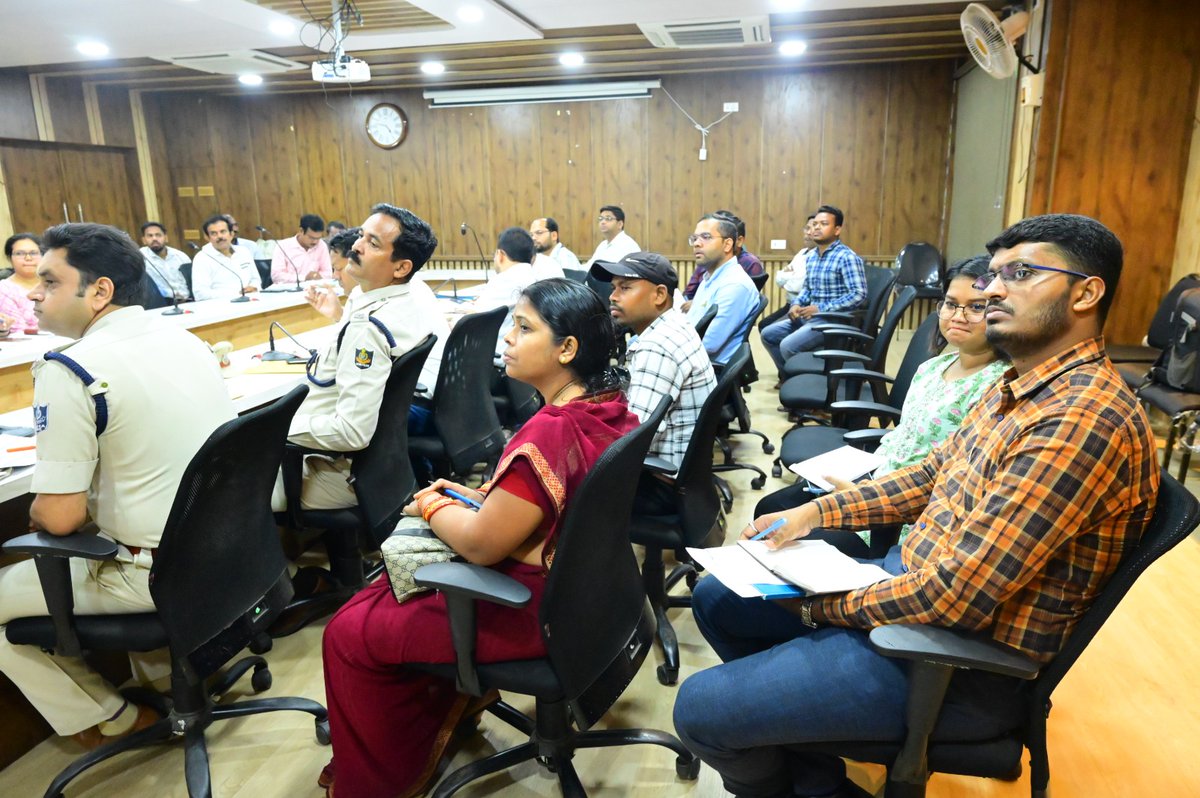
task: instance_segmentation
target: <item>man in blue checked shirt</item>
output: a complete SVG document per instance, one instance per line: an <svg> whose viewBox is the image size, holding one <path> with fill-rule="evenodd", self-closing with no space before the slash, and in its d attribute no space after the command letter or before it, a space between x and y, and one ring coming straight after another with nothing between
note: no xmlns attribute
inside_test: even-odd
<svg viewBox="0 0 1200 798"><path fill-rule="evenodd" d="M842 210L829 205L821 205L811 221L811 238L815 246L806 263L805 285L785 317L764 328L761 333L762 342L781 372L788 358L798 353L818 348L823 336L809 327L809 322L817 313L854 311L865 304L867 292L863 259L839 239L844 217Z"/></svg>
<svg viewBox="0 0 1200 798"><path fill-rule="evenodd" d="M687 317L694 325L703 317L709 305L716 305L718 309L703 338L703 346L714 364L724 364L739 346L758 309L760 293L739 263L735 254L737 238L737 224L729 217L710 213L700 219L688 241L693 248L698 270L702 270L706 273L687 312Z"/></svg>

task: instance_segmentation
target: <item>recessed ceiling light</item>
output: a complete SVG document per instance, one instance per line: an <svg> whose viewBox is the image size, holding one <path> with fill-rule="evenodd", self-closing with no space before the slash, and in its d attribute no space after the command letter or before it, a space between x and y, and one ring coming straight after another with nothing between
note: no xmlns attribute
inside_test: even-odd
<svg viewBox="0 0 1200 798"><path fill-rule="evenodd" d="M779 47L779 51L781 55L792 57L801 55L806 51L807 47L806 43L801 40L788 40L781 43Z"/></svg>
<svg viewBox="0 0 1200 798"><path fill-rule="evenodd" d="M461 7L456 11L456 15L459 20L465 23L479 23L484 17L484 13L482 9L477 6L471 5L466 5Z"/></svg>
<svg viewBox="0 0 1200 798"><path fill-rule="evenodd" d="M295 32L295 27L289 20L275 20L270 23L269 28L270 32L280 36L289 36Z"/></svg>
<svg viewBox="0 0 1200 798"><path fill-rule="evenodd" d="M254 74L243 74L238 77L239 82L248 86L258 86L263 83L263 79L260 75Z"/></svg>
<svg viewBox="0 0 1200 798"><path fill-rule="evenodd" d="M434 61L421 62L420 68L423 73L431 75L439 75L445 72L445 67L442 63Z"/></svg>
<svg viewBox="0 0 1200 798"><path fill-rule="evenodd" d="M585 62L584 56L581 53L574 52L560 54L559 59L560 64L566 67L581 67Z"/></svg>
<svg viewBox="0 0 1200 798"><path fill-rule="evenodd" d="M85 41L79 43L75 49L82 54L91 57L102 57L108 55L110 51L109 47L101 42L95 41Z"/></svg>

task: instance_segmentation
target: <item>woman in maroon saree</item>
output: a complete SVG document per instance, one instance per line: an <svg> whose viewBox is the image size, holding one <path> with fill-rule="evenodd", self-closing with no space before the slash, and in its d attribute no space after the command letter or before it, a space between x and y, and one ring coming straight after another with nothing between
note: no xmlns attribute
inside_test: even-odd
<svg viewBox="0 0 1200 798"><path fill-rule="evenodd" d="M519 610L478 602L476 660L482 662L542 657L545 653L538 625L539 607L561 519L573 493L608 444L637 426L609 366L614 338L609 309L589 288L566 279L539 280L523 292L515 307L504 359L508 375L536 387L546 403L509 442L491 482L478 491L442 479L416 494L405 513L426 516L435 534L470 562L494 568L530 587L532 600ZM455 662L444 599L439 593L423 593L398 604L385 575L357 594L331 620L324 633L323 656L334 759L322 773L319 783L339 798L392 798L422 794L430 785L453 729L468 711L478 711L484 702L456 692L453 682L405 668L405 662ZM444 495L446 488L482 502L478 513Z"/></svg>

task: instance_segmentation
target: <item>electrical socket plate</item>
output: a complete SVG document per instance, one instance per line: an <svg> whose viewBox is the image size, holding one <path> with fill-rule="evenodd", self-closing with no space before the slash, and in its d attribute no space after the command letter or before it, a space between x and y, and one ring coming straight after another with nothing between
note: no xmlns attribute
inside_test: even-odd
<svg viewBox="0 0 1200 798"><path fill-rule="evenodd" d="M699 161L707 161L707 148L699 148Z"/></svg>
<svg viewBox="0 0 1200 798"><path fill-rule="evenodd" d="M725 102L723 108L723 112L728 113L739 112L739 102Z"/></svg>
<svg viewBox="0 0 1200 798"><path fill-rule="evenodd" d="M786 240L782 239L770 239L770 250L786 250Z"/></svg>

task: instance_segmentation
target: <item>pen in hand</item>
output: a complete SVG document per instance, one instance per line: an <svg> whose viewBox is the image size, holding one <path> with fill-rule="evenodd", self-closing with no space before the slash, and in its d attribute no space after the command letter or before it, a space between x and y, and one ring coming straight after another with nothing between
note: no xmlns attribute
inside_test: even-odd
<svg viewBox="0 0 1200 798"><path fill-rule="evenodd" d="M766 537L771 533L785 525L787 519L781 518L778 519L756 535L750 539L754 541L760 540Z"/></svg>
<svg viewBox="0 0 1200 798"><path fill-rule="evenodd" d="M478 511L481 507L481 503L450 489L444 489L444 493L449 497L465 504L473 510Z"/></svg>

